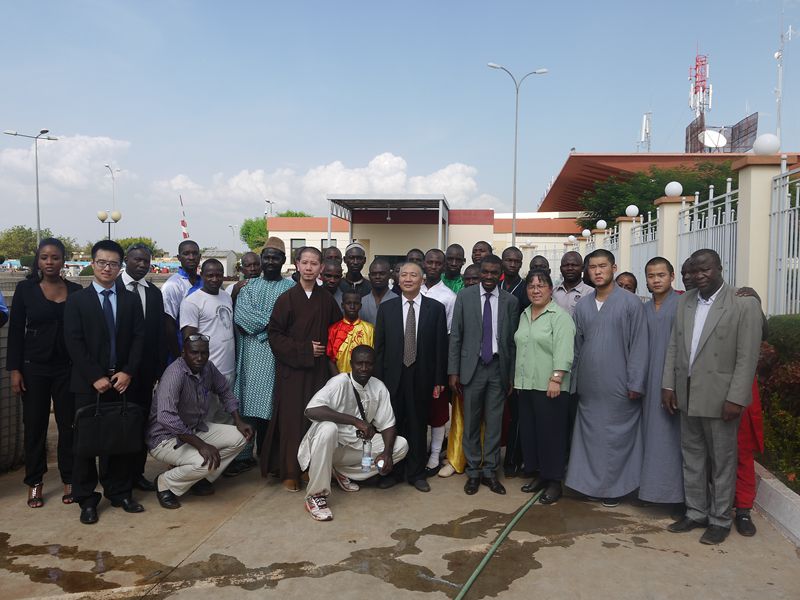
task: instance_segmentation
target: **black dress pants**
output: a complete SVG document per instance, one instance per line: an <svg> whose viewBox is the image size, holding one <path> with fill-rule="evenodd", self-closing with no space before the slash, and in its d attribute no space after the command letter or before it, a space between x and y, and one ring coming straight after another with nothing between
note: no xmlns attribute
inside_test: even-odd
<svg viewBox="0 0 800 600"><path fill-rule="evenodd" d="M62 482L66 484L72 483L73 455L73 434L72 426L75 407L73 394L69 391L70 369L68 365L44 365L33 363L27 363L23 366L22 373L26 389L22 396L24 431L25 469L25 485L32 486L41 482L47 469L46 443L52 400L58 432L57 459Z"/></svg>
<svg viewBox="0 0 800 600"><path fill-rule="evenodd" d="M397 393L391 399L392 406L395 417L398 434L407 439L409 446L409 451L404 461L393 470L394 476L399 480L404 478L410 483L425 478L425 466L428 458L427 437L430 389L426 395L418 390L415 381L416 363L410 367L402 366L401 378Z"/></svg>
<svg viewBox="0 0 800 600"><path fill-rule="evenodd" d="M537 390L518 390L519 398L520 431L526 471L538 470L541 479L553 481L563 481L565 472L567 456L569 410L569 394L563 391L557 398L548 398L546 392Z"/></svg>
<svg viewBox="0 0 800 600"><path fill-rule="evenodd" d="M143 474L148 455L147 445L144 443L152 404L154 381L142 381L137 387L137 391L133 392L129 389L127 393L127 398L133 398L136 403L142 408L143 419L141 437L142 435L142 450L136 454L132 464L132 474L135 479Z"/></svg>
<svg viewBox="0 0 800 600"><path fill-rule="evenodd" d="M113 501L131 497L133 477L133 471L140 453L121 454L99 457L99 477L98 474L97 457L83 457L75 456L73 470L73 496L82 508L88 506L95 506L99 503L100 495L94 491L99 481L103 485L105 497ZM75 400L76 410L84 406L96 404L96 394L75 394ZM112 389L101 396L101 402L119 401L119 395Z"/></svg>
<svg viewBox="0 0 800 600"><path fill-rule="evenodd" d="M522 466L523 460L523 453L520 438L519 405L517 390L513 390L507 399L510 415L510 420L507 432L506 445L506 449L504 459L504 469L508 471L515 471ZM526 464L526 471L530 471L529 470Z"/></svg>

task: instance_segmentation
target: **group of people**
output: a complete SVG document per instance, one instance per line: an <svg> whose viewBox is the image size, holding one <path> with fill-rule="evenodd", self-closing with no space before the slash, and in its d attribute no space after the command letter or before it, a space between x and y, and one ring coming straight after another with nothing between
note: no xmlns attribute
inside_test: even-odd
<svg viewBox="0 0 800 600"><path fill-rule="evenodd" d="M242 280L223 289L223 266L213 258L202 263L199 245L186 239L177 248L181 269L159 288L146 280L152 254L141 244L124 250L112 241L99 241L92 250L93 283L85 289L60 277L65 247L55 238L41 241L31 277L17 285L10 317L8 366L14 390L23 397L28 505L42 507L46 433L51 397L59 431L58 458L65 503L78 502L84 524L98 521L98 478L110 503L132 513L142 511L131 490L155 491L162 507L179 508L182 494L211 495L219 475L235 476L259 464L264 477L277 476L288 491L305 489L304 506L317 521L334 518L328 502L333 482L346 493L366 484L386 489L403 480L421 492L431 491L429 479L465 473L464 493L472 496L484 486L498 495L507 493L499 474L529 478L520 488L548 505L560 500L564 485L611 508L633 491L644 502L680 505L683 514L668 528L676 533L704 527L703 543L722 543L732 525L732 504L736 495L736 526L743 535L752 535L753 444L743 443L742 430L757 432L757 406L744 412L758 392L753 382L764 323L757 294L747 288L737 291L724 282L719 256L711 249L696 251L681 267L686 294L673 290L674 266L657 256L646 267L648 302L635 295L636 278L617 277L614 254L601 248L584 258L576 251L564 253L555 285L547 259L535 256L522 278L523 252L512 246L497 255L486 241L475 243L468 266L463 246L410 251L396 266L379 257L368 264L364 247L355 241L345 249L304 247L294 253L295 275L283 278L286 250L280 238L270 237L260 253L242 256ZM76 408L100 401L125 395L147 412L141 452L90 459L74 457L71 423ZM153 483L143 475L147 453L167 466Z"/></svg>

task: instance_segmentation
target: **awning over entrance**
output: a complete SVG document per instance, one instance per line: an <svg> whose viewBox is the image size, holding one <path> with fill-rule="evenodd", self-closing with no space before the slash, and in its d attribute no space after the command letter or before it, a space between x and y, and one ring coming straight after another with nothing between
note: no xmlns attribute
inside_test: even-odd
<svg viewBox="0 0 800 600"><path fill-rule="evenodd" d="M437 247L442 248L447 244L447 230L449 219L449 206L443 194L426 195L422 194L409 194L355 195L345 194L343 195L328 195L329 208L328 221L328 239L331 239L332 217L338 217L350 223L349 240L353 241L353 224L361 222L366 223L375 223L378 218L387 223L391 222L411 224L416 223L435 223L437 227Z"/></svg>

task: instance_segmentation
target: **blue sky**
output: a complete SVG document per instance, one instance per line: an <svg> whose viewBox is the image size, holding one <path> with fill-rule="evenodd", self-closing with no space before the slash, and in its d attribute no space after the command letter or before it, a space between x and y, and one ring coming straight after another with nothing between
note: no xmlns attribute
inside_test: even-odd
<svg viewBox="0 0 800 600"><path fill-rule="evenodd" d="M320 2L1 2L0 7L4 35L0 39L0 128L29 133L47 126L61 141L40 143L42 225L83 241L103 235L94 213L111 205L111 183L104 162L119 168L116 206L124 213L117 235L151 234L163 246L172 247L178 238L178 193L186 202L191 234L204 246L231 246L230 225L264 212L264 196L276 201L276 209L297 208L324 215L326 193L395 192L444 192L452 206L510 208L514 104L514 88L507 74L485 67L492 60L519 74L544 66L550 73L527 79L521 89L518 194L519 210L533 210L549 180L559 172L572 146L580 152L633 152L643 111L653 111L653 151L681 151L689 113L687 76L698 45L710 58L715 103L707 122L730 125L744 116L746 108L761 113L760 132L773 131L780 1L710 0L659 2ZM0 135L0 197L4 206L2 225L35 225L32 146L22 139ZM786 48L783 124L784 149L800 150L800 36ZM785 0L785 24L800 28L800 1Z"/></svg>

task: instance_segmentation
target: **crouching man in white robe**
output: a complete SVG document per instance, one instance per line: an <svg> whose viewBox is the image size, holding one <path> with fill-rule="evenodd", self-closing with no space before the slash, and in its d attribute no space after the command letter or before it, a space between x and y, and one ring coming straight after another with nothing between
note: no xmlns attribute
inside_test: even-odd
<svg viewBox="0 0 800 600"><path fill-rule="evenodd" d="M313 518L320 521L331 521L333 516L327 502L333 476L343 491L354 492L359 490L359 485L352 480L362 481L378 475L378 488L386 489L395 483L395 479L387 476L395 465L405 457L408 451L408 442L396 434L395 420L388 390L380 380L372 377L375 359L374 348L362 345L353 349L351 356L352 373L342 373L330 379L325 386L314 395L306 407L305 416L313 422L301 442L298 452L298 459L301 469L308 470L309 481L305 501L306 508Z"/></svg>

